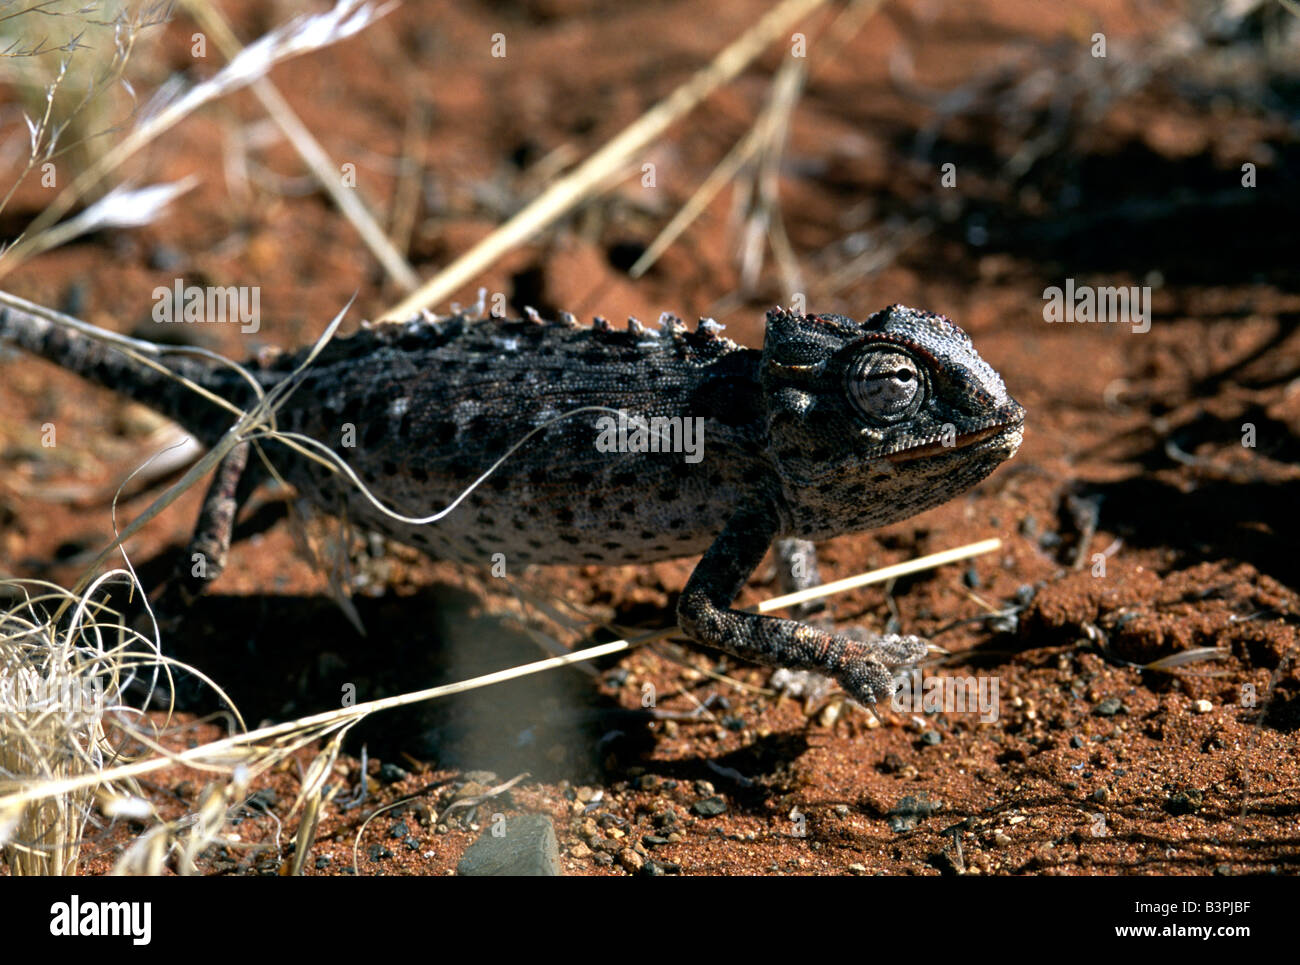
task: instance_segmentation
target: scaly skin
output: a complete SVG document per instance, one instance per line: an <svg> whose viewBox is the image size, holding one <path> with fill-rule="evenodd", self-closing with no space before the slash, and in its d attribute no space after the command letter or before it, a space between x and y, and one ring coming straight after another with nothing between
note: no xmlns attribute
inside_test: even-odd
<svg viewBox="0 0 1300 965"><path fill-rule="evenodd" d="M384 517L342 477L274 442L262 444L277 469L312 503L437 557L487 565L500 552L510 564L637 563L704 553L678 601L679 625L692 639L759 664L825 673L869 706L893 693L893 671L924 656L926 644L914 637L876 636L863 640L793 621L742 613L730 606L774 539L819 540L903 519L959 495L1016 452L1025 414L961 330L944 317L893 305L860 323L841 316L770 311L763 351L738 347L705 321L693 332L668 315L656 330L558 322L449 318L372 326L327 346L277 413L277 426L318 439L345 460L381 501L405 516L425 517L447 506L516 443L528 437L456 510L436 524L414 525ZM231 414L104 344L20 309L0 307L0 337L163 412L210 446L229 428ZM214 577L221 569L239 496L259 462L240 446L218 471L196 538ZM631 417L700 419L702 451L609 451L606 413L573 409L623 410ZM166 366L246 409L255 395L238 375L206 360L169 355ZM247 363L263 387L273 387L301 363L300 353Z"/></svg>

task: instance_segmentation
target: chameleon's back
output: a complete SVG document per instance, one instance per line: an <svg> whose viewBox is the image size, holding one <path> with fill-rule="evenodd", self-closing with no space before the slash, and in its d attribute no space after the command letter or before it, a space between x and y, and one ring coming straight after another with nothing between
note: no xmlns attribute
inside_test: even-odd
<svg viewBox="0 0 1300 965"><path fill-rule="evenodd" d="M350 485L321 466L298 459L276 459L292 482L331 501L346 500L348 517L440 557L487 563L498 552L519 563L620 563L697 554L709 545L761 468L764 428L756 351L738 348L706 327L692 333L670 318L653 332L636 325L627 330L527 321L453 319L371 327L327 347L278 414L279 427L318 438L341 456L382 502L406 516L427 517L449 505L488 470L493 470L449 516L433 524L411 525L388 519ZM279 378L299 361L297 355L283 357L264 372Z"/></svg>

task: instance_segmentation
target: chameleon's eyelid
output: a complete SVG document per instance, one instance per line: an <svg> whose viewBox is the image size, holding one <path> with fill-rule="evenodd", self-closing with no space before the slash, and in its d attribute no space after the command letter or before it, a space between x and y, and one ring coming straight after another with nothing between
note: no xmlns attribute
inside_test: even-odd
<svg viewBox="0 0 1300 965"><path fill-rule="evenodd" d="M773 358L769 364L783 373L804 376L809 376L821 373L827 367L827 360L823 360L810 364L798 364L783 362Z"/></svg>

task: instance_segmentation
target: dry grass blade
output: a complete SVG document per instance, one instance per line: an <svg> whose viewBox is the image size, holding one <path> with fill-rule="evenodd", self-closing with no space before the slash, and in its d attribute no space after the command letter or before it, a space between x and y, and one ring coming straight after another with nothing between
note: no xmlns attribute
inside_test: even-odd
<svg viewBox="0 0 1300 965"><path fill-rule="evenodd" d="M325 791L325 782L332 772L340 752L342 740L346 733L346 728L335 733L324 748L313 760L307 769L299 795L289 816L301 806L303 812L295 837L295 849L292 858L282 873L292 876L301 875L305 861L314 842L322 806L338 792L337 784L330 788L327 795Z"/></svg>
<svg viewBox="0 0 1300 965"><path fill-rule="evenodd" d="M804 69L801 61L792 59L784 63L773 84L773 94L762 114L742 139L733 147L636 261L628 273L633 278L641 277L705 209L723 188L734 179L741 169L757 155L764 144L772 140L778 109L789 110L803 81Z"/></svg>
<svg viewBox="0 0 1300 965"><path fill-rule="evenodd" d="M444 697L614 653L676 634L677 629L666 629L632 640L613 641L568 654L506 669L464 681L374 700L250 731L193 748L115 767L93 775L72 776L20 788L0 797L0 815L7 814L9 808L54 795L66 794L107 781L135 777L177 764L218 769L245 762L255 774L291 752L330 735L369 714ZM1001 540L991 539L934 554L797 593L771 599L757 606L757 612L770 612L813 599L996 550Z"/></svg>
<svg viewBox="0 0 1300 965"><path fill-rule="evenodd" d="M1194 648L1161 658L1146 664L1140 665L1144 670L1167 670L1193 663L1209 660L1217 660L1226 659L1232 654L1228 647L1200 647Z"/></svg>
<svg viewBox="0 0 1300 965"><path fill-rule="evenodd" d="M786 60L773 82L772 93L765 108L742 139L738 141L641 255L628 272L631 278L640 278L702 213L721 190L737 176L744 166L760 155L769 159L767 177L770 190L790 117L806 79L807 71L803 57ZM853 0L828 29L829 41L819 57L821 63L833 61L844 45L880 7L882 0ZM783 228L778 221L770 229L770 241L781 265L788 291L801 290L796 260Z"/></svg>
<svg viewBox="0 0 1300 965"><path fill-rule="evenodd" d="M33 780L57 780L94 774L113 753L105 740L104 718L120 691L121 680L111 665L113 645L107 645L92 620L76 621L61 635L46 615L46 609L59 594L51 592L30 593L28 586L9 582L8 588L21 590L25 602L0 614L0 791ZM82 834L98 785L90 784L64 794L47 796L33 802L0 804L0 840L13 875L75 874Z"/></svg>
<svg viewBox="0 0 1300 965"><path fill-rule="evenodd" d="M556 181L538 198L405 299L379 317L403 319L445 301L503 255L533 236L590 196L637 152L655 139L673 123L698 105L710 92L734 78L775 39L826 2L822 0L784 0L692 77L618 134L572 172Z"/></svg>
<svg viewBox="0 0 1300 965"><path fill-rule="evenodd" d="M323 13L295 19L270 32L245 49L212 78L195 85L178 94L175 88L164 88L145 109L141 122L40 212L18 241L0 255L0 277L6 276L41 247L41 236L122 164L203 105L248 85L266 74L276 63L350 37L390 10L391 4L379 8L361 0L338 0L333 8Z"/></svg>
<svg viewBox="0 0 1300 965"><path fill-rule="evenodd" d="M262 77L252 84L251 89L269 115L280 128L318 182L357 231L360 237L392 280L408 292L419 284L418 276L383 231L357 188L345 187L338 173L338 167L269 79ZM208 0L185 0L185 6L203 29L213 36L222 54L232 61L245 50L221 12Z"/></svg>

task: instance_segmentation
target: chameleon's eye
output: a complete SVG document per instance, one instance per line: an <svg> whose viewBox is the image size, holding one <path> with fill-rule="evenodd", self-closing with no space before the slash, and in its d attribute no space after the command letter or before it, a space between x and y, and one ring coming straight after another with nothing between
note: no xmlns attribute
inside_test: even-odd
<svg viewBox="0 0 1300 965"><path fill-rule="evenodd" d="M891 424L909 418L919 410L925 396L923 375L917 364L911 357L896 350L875 350L864 353L848 370L846 376L848 394L856 408L872 422Z"/></svg>

